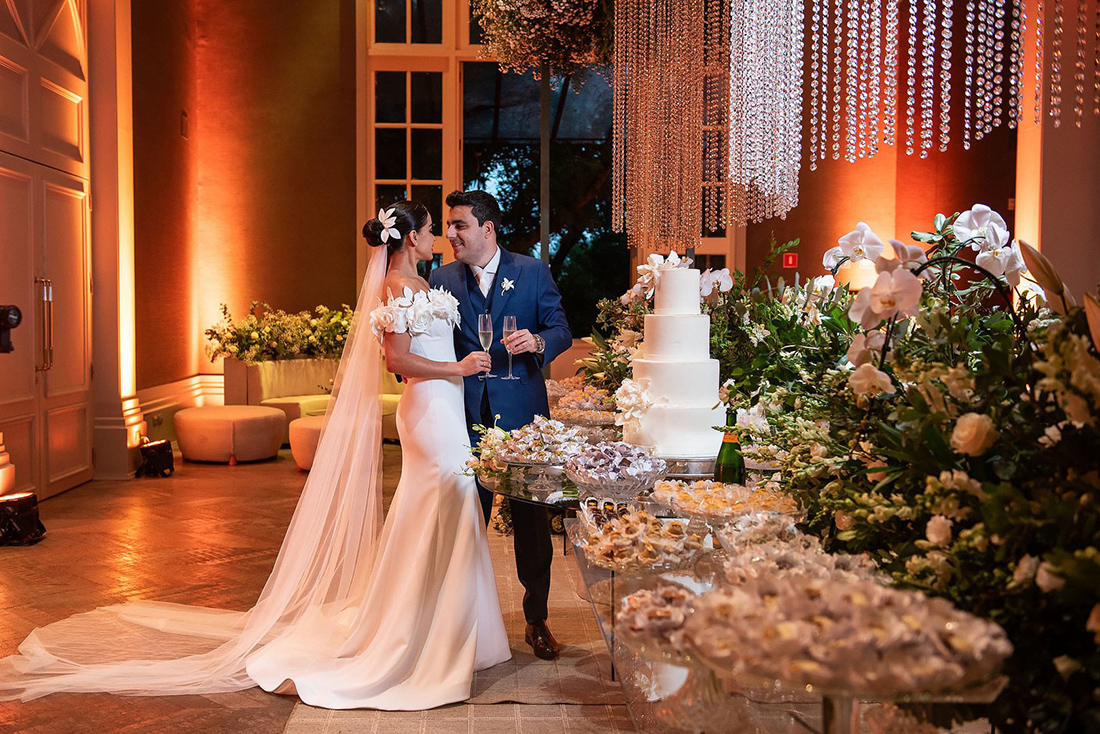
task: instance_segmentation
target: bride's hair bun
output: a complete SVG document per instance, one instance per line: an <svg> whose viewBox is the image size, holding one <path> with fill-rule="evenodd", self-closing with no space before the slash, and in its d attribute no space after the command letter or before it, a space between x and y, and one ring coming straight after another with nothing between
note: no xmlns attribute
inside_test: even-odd
<svg viewBox="0 0 1100 734"><path fill-rule="evenodd" d="M382 209L388 212L392 210L393 223L384 242L383 234L387 229L378 217L368 220L362 229L362 233L368 244L374 247L386 246L391 253L402 249L405 238L410 232L420 229L427 223L429 215L428 210L421 204L403 199ZM398 237L393 236L393 229L397 229Z"/></svg>

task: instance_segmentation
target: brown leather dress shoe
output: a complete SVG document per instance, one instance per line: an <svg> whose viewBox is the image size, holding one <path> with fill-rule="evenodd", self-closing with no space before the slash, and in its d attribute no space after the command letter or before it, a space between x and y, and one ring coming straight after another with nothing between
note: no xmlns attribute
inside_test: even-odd
<svg viewBox="0 0 1100 734"><path fill-rule="evenodd" d="M535 623L527 623L525 630L525 641L531 646L536 657L546 660L552 660L559 656L560 646L548 628L545 621Z"/></svg>

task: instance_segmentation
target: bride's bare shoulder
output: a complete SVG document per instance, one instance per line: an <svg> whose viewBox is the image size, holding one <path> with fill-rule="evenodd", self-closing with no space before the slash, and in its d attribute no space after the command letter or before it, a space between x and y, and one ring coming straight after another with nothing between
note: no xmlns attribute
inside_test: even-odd
<svg viewBox="0 0 1100 734"><path fill-rule="evenodd" d="M396 271L388 273L385 280L384 287L387 297L400 297L408 287L413 293L420 291L427 290L427 286L423 283L422 279L416 278L411 278L404 274Z"/></svg>

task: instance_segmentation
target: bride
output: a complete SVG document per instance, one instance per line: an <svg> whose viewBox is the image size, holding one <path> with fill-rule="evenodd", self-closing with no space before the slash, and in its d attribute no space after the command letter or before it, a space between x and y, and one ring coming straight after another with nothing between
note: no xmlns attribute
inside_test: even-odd
<svg viewBox="0 0 1100 734"><path fill-rule="evenodd" d="M474 672L510 659L475 482L461 473L470 451L464 417L462 377L490 369L489 355L478 351L456 362L452 332L458 321L457 300L444 290L430 290L415 268L419 261L432 259L432 220L424 206L401 200L364 225L363 235L374 248L313 464L271 574L255 606L245 613L154 602L137 602L101 608L34 630L19 647L19 654L0 660L0 699L28 700L56 692L110 692L133 695L217 693L259 686L268 691L297 694L305 703L326 708L424 709L464 700L470 695ZM402 476L383 526L381 503L381 382L384 353L387 368L405 377L407 385L396 415L402 446Z"/></svg>

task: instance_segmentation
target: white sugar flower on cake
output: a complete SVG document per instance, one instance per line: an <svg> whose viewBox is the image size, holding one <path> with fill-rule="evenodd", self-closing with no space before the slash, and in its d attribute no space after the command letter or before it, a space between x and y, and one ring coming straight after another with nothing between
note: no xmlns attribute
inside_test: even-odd
<svg viewBox="0 0 1100 734"><path fill-rule="evenodd" d="M675 251L671 251L667 257L656 254L651 254L645 263L636 267L639 274L638 282L635 287L644 294L646 298L652 297L659 275L662 271L680 268L689 268L693 260L686 258L681 258Z"/></svg>
<svg viewBox="0 0 1100 734"><path fill-rule="evenodd" d="M653 404L653 400L647 390L648 382L637 382L631 379L625 379L615 394L615 402L619 412L615 420L616 424L622 426L627 425L634 421L638 421Z"/></svg>

